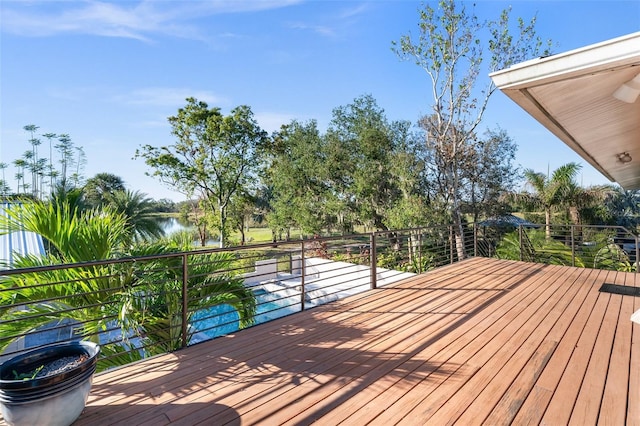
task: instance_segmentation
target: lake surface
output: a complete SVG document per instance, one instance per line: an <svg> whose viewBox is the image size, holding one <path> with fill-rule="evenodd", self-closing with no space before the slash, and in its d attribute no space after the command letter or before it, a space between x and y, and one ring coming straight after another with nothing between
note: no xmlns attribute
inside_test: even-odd
<svg viewBox="0 0 640 426"><path fill-rule="evenodd" d="M174 233L186 231L191 232L196 232L194 225L184 222L177 218L173 217L169 217L161 219L161 225L166 237ZM209 246L218 245L218 239L208 239L205 245ZM194 246L200 247L200 241L196 238L193 243Z"/></svg>

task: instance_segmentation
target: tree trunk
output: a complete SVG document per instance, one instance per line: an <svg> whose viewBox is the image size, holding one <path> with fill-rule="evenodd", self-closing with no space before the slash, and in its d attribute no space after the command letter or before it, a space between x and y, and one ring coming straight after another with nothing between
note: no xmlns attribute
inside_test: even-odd
<svg viewBox="0 0 640 426"><path fill-rule="evenodd" d="M219 208L220 216L220 235L219 248L224 248L226 237L227 237L226 232L226 207L225 207L221 205Z"/></svg>

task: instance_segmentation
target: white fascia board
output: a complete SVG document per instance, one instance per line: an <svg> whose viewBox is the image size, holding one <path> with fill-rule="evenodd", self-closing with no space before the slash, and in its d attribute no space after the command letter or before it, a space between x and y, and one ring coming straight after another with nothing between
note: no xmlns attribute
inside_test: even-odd
<svg viewBox="0 0 640 426"><path fill-rule="evenodd" d="M597 73L611 69L634 65L640 65L640 31L631 34L570 51L542 58L538 58L513 65L509 68L488 74L500 90L516 90L567 79L580 75Z"/></svg>

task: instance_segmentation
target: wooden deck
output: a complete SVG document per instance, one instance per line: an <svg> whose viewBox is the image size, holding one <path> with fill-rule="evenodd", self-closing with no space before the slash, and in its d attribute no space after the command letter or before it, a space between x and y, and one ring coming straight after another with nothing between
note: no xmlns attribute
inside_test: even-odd
<svg viewBox="0 0 640 426"><path fill-rule="evenodd" d="M450 424L609 424L613 425L640 424L640 326L631 324L630 315L640 307L640 298L598 292L603 283L637 286L635 274L476 258L433 271L398 284L362 294L182 350L96 376L88 405L75 425L194 425L311 424L333 425Z"/></svg>

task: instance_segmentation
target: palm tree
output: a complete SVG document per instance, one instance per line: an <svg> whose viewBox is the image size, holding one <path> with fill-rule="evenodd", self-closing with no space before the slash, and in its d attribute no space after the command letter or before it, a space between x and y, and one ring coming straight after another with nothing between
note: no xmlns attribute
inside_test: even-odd
<svg viewBox="0 0 640 426"><path fill-rule="evenodd" d="M52 139L58 136L54 133L46 133L42 135L42 136L48 139L49 145L49 161L47 165L48 174L49 180L49 192L52 193L53 189L56 184L55 180L57 173L54 169L53 164L53 150Z"/></svg>
<svg viewBox="0 0 640 426"><path fill-rule="evenodd" d="M610 215L613 224L626 227L635 232L636 228L640 222L640 191L636 190L626 190L619 186L609 192L609 196L605 204Z"/></svg>
<svg viewBox="0 0 640 426"><path fill-rule="evenodd" d="M141 341L146 352L151 355L174 351L181 347L183 339L188 343L196 330L192 326L187 327L186 336L182 335L182 265L180 256L141 264L136 272L141 277L136 286L131 288L133 293L129 303L123 306L123 314L127 316L130 328ZM239 327L243 328L253 324L256 308L256 300L252 290L244 286L242 278L218 271L233 269L235 258L231 253L195 254L189 257L187 265L189 279L187 285L188 306L186 313L187 325L192 324L192 318L195 313L217 305L226 304L235 309L239 318ZM191 248L191 238L180 243L167 240L143 245L138 245L131 254L137 256L177 252ZM140 288L144 288L144 296L140 292Z"/></svg>
<svg viewBox="0 0 640 426"><path fill-rule="evenodd" d="M576 187L575 178L578 172L582 168L580 164L572 162L561 166L554 171L550 177L542 173L533 171L532 169L525 169L524 174L527 184L533 191L513 194L513 198L518 201L545 209L544 210L545 214L546 237L550 238L551 234L550 227L552 215L553 211L558 209L567 203L567 198Z"/></svg>
<svg viewBox="0 0 640 426"><path fill-rule="evenodd" d="M97 265L49 270L44 272L26 272L22 274L0 277L0 337L0 351L11 342L13 336L22 335L55 321L71 321L77 324L79 334L92 337L95 342L98 338L97 331L105 327L110 318L117 318L117 306L113 303L122 285L118 280L112 279L108 266ZM22 230L38 233L47 241L49 249L45 256L18 255L14 264L15 268L29 268L112 258L128 235L125 217L116 213L93 210L81 214L67 202L48 203L27 201L21 204L15 204L5 210L6 215L0 216L0 234ZM37 303L43 300L51 300L46 303Z"/></svg>
<svg viewBox="0 0 640 426"><path fill-rule="evenodd" d="M0 277L0 352L15 338L53 322L72 321L79 335L97 342L101 331L117 328L122 329L122 339L103 347L103 354L111 357L108 366L129 362L146 354L154 354L180 347L182 340L182 256L145 262L54 268L44 271L32 272L28 269L22 273ZM51 246L46 256L18 256L14 265L18 268L26 268L111 259L123 254L138 255L176 252L185 248L165 242L144 246L130 246L132 228L125 214L119 213L108 207L83 211L71 205L67 199L59 198L47 203L41 201L27 202L7 210L7 215L0 216L0 234L22 229L40 234ZM256 305L252 291L244 286L241 280L219 270L227 270L232 259L227 255L212 254L207 256L190 257L187 267L188 277L188 290L187 320L194 311L225 302L237 309L243 326L251 324ZM131 336L137 336L143 343L144 349L130 343Z"/></svg>
<svg viewBox="0 0 640 426"><path fill-rule="evenodd" d="M583 188L573 182L568 185L565 195L564 193L564 203L567 207L570 220L575 225L581 225L584 210L592 207L599 203L604 202L614 190L608 185L600 185Z"/></svg>
<svg viewBox="0 0 640 426"><path fill-rule="evenodd" d="M20 194L21 185L25 194L26 192L26 184L24 174L25 168L27 167L27 163L24 159L20 158L15 160L14 160L13 164L18 168L18 170L15 176L17 183L17 193ZM20 183L22 180L22 186Z"/></svg>
<svg viewBox="0 0 640 426"><path fill-rule="evenodd" d="M164 236L164 232L157 217L152 214L155 212L152 199L145 197L147 195L138 191L122 190L104 195L108 206L112 208L117 212L124 214L127 222L127 226L134 241L140 242L140 241L157 239Z"/></svg>

